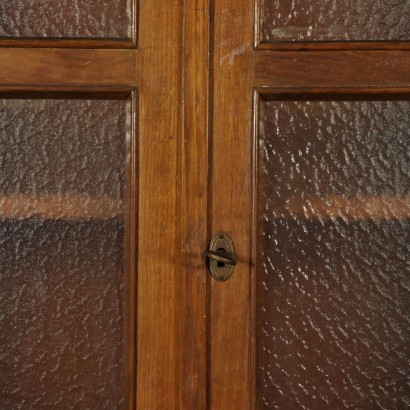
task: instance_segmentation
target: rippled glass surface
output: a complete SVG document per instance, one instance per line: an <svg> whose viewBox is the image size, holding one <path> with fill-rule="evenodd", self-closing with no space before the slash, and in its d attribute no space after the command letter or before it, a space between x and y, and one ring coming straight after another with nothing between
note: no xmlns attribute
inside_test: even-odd
<svg viewBox="0 0 410 410"><path fill-rule="evenodd" d="M261 103L259 109L259 145L258 230L257 241L258 263L258 379L260 408L294 409L299 408L320 409L339 408L382 409L407 408L410 404L410 158L410 103L406 101L274 101Z"/></svg>
<svg viewBox="0 0 410 410"><path fill-rule="evenodd" d="M124 207L126 141L129 111L128 102L113 100L0 100L0 409L118 409L124 407Z"/></svg>
<svg viewBox="0 0 410 410"><path fill-rule="evenodd" d="M315 0L311 1L305 0L262 0L261 15L261 32L262 40L270 42L279 41L377 41L410 40L410 2L406 0Z"/></svg>
<svg viewBox="0 0 410 410"><path fill-rule="evenodd" d="M4 0L0 1L0 37L13 38L29 37L34 38L38 37L49 38L105 38L124 39L130 37L131 19L131 0Z"/></svg>

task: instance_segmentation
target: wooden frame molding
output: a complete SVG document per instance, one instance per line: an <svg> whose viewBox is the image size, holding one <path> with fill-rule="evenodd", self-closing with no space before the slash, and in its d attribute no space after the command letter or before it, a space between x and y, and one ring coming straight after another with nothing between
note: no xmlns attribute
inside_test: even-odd
<svg viewBox="0 0 410 410"><path fill-rule="evenodd" d="M181 205L180 214L182 234L181 249L182 274L181 283L182 310L184 318L180 336L181 344L180 356L182 364L181 391L182 396L181 409L206 410L206 336L207 314L206 308L207 274L203 252L208 239L207 220L210 129L209 121L211 96L209 88L210 75L209 70L210 21L211 7L211 0L193 0L185 2L184 7L182 71L182 85L183 89L182 102L183 109L182 116L180 188Z"/></svg>
<svg viewBox="0 0 410 410"><path fill-rule="evenodd" d="M251 281L252 263L251 256L252 242L251 227L252 205L251 201L252 181L249 177L252 163L252 115L254 66L253 25L244 23L253 18L254 0L224 0L215 3L212 18L213 24L212 87L213 91L212 140L210 155L211 172L210 185L209 223L211 232L223 231L227 233L234 242L238 263L232 276L228 281L221 283L209 278L208 295L208 391L207 404L209 409L253 409L254 382L251 371L253 367L252 312L248 305L252 294Z"/></svg>
<svg viewBox="0 0 410 410"><path fill-rule="evenodd" d="M408 74L410 70L410 53L403 51L372 51L360 52L356 51L320 52L315 51L307 52L293 52L285 51L281 52L257 51L255 55L255 87L262 88L276 87L281 88L305 88L313 92L315 88L332 88L337 89L346 88L357 89L357 87L383 90L392 87L396 90L408 86ZM386 87L386 79L389 79L389 87ZM385 64L385 60L389 60L389 65Z"/></svg>
<svg viewBox="0 0 410 410"><path fill-rule="evenodd" d="M72 90L71 86L76 86L78 90L92 90L99 91L103 85L106 91L108 86L114 91L119 88L123 89L135 87L134 71L135 67L134 51L130 50L80 50L58 49L38 49L28 48L24 49L0 48L0 88L28 89L45 87L58 89L63 91ZM30 65L24 62L30 60Z"/></svg>
<svg viewBox="0 0 410 410"><path fill-rule="evenodd" d="M181 407L181 327L184 321L181 294L181 233L179 188L181 140L181 117L182 11L182 2L167 2L165 7L157 3L141 1L139 16L139 46L135 53L135 79L139 94L139 159L138 172L139 178L138 275L137 372L136 409L176 409Z"/></svg>

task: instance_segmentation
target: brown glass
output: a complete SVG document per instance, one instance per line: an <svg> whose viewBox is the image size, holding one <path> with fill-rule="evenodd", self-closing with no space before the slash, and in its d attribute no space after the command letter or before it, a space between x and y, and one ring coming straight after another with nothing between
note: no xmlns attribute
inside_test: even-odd
<svg viewBox="0 0 410 410"><path fill-rule="evenodd" d="M355 0L351 1L339 0L302 0L298 1L280 0L262 0L260 21L262 41L268 42L287 41L295 42L306 41L397 41L410 39L410 3L406 0Z"/></svg>
<svg viewBox="0 0 410 410"><path fill-rule="evenodd" d="M0 5L0 38L85 38L126 39L130 37L131 25L131 0L77 0L73 3L73 0L1 0Z"/></svg>
<svg viewBox="0 0 410 410"><path fill-rule="evenodd" d="M125 335L124 300L124 208L126 137L129 130L129 102L120 100L84 100L23 99L17 100L0 100L0 328L0 409L79 409L119 409L124 407L125 376L124 339Z"/></svg>
<svg viewBox="0 0 410 410"><path fill-rule="evenodd" d="M409 240L410 228L410 102L404 101L263 101L259 108L259 126L257 267L258 362L257 379L259 395L259 408L298 409L361 408L406 408L410 400L409 372L410 368L410 244Z"/></svg>

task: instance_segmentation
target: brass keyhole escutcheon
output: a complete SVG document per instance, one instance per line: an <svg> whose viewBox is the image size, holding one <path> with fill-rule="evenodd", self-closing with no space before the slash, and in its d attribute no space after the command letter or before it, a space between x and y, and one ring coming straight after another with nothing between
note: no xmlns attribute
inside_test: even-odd
<svg viewBox="0 0 410 410"><path fill-rule="evenodd" d="M226 234L222 232L217 232L212 238L210 242L209 247L205 254L208 259L208 268L213 278L219 281L226 281L232 274L236 264L235 251L232 239Z"/></svg>

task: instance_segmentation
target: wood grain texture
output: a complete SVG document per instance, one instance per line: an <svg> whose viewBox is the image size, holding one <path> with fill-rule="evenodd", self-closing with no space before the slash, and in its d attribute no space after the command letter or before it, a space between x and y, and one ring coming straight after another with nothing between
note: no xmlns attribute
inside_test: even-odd
<svg viewBox="0 0 410 410"><path fill-rule="evenodd" d="M223 231L230 235L235 245L238 263L231 278L225 283L210 280L210 289L208 327L209 358L208 378L209 408L217 410L222 409L252 409L251 348L251 311L249 303L251 298L250 273L252 182L250 175L252 156L252 103L253 51L252 44L253 28L251 23L253 6L253 1L224 0L215 3L213 49L213 114L211 197L209 209L212 232Z"/></svg>
<svg viewBox="0 0 410 410"><path fill-rule="evenodd" d="M140 409L175 409L180 407L181 366L180 361L180 328L183 319L180 286L182 280L180 254L180 211L178 207L179 188L178 183L181 125L181 75L182 3L172 0L159 7L157 3L147 1L140 4L140 29L139 46L136 58L136 76L139 92L139 204L138 265L137 384L136 407Z"/></svg>
<svg viewBox="0 0 410 410"><path fill-rule="evenodd" d="M102 86L135 86L134 50L81 50L59 49L28 49L0 48L0 82L2 89L13 86L23 88L30 85L43 86L56 86L61 90L66 86L85 86L96 89Z"/></svg>
<svg viewBox="0 0 410 410"><path fill-rule="evenodd" d="M40 39L26 39L28 38L20 39L8 39L2 38L0 41L0 47L23 48L62 48L79 49L77 48L86 49L125 49L136 48L137 44L136 39L113 40L97 39L52 39L48 38Z"/></svg>
<svg viewBox="0 0 410 410"><path fill-rule="evenodd" d="M184 29L183 80L183 115L181 173L181 178L182 268L183 277L181 282L183 301L184 323L181 329L181 359L183 368L182 379L182 409L206 410L206 283L207 273L204 262L204 251L207 240L207 208L209 113L209 56L210 0L189 0L185 2Z"/></svg>
<svg viewBox="0 0 410 410"><path fill-rule="evenodd" d="M406 87L410 86L410 53L403 51L370 51L308 52L280 52L258 51L255 57L255 86L259 87L320 88L373 88Z"/></svg>
<svg viewBox="0 0 410 410"><path fill-rule="evenodd" d="M278 51L282 50L287 51L334 51L373 50L410 50L410 46L409 42L400 41L390 42L375 41L373 42L328 42L324 43L302 42L295 43L282 41L283 42L268 42L262 41L260 42L256 41L255 48L259 50L267 50Z"/></svg>

